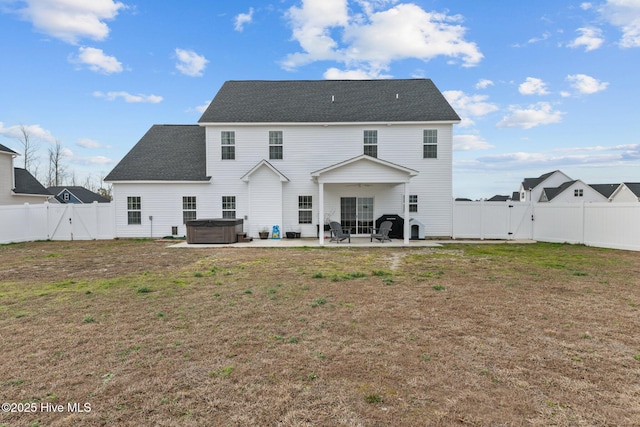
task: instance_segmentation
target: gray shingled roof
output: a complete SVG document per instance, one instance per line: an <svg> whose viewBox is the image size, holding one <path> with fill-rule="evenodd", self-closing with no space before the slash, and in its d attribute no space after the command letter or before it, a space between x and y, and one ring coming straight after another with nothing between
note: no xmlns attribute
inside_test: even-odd
<svg viewBox="0 0 640 427"><path fill-rule="evenodd" d="M51 196L51 195L47 190L31 173L24 169L20 168L14 168L15 178L15 188L13 189L16 194L42 195Z"/></svg>
<svg viewBox="0 0 640 427"><path fill-rule="evenodd" d="M408 79L404 80L364 80L232 81L226 81L200 119L198 123L276 123L353 122L416 122L439 121L460 121L459 117L430 79Z"/></svg>
<svg viewBox="0 0 640 427"><path fill-rule="evenodd" d="M206 175L205 128L198 125L153 125L141 139L105 178L105 181L152 181L156 180L165 181L206 181L210 179Z"/></svg>
<svg viewBox="0 0 640 427"><path fill-rule="evenodd" d="M604 196L604 197L609 198L613 193L620 185L621 184L589 184L592 188Z"/></svg>
<svg viewBox="0 0 640 427"><path fill-rule="evenodd" d="M525 190L532 189L534 188L556 172L557 171L553 171L542 175L540 177L534 178L525 178L522 183L523 187Z"/></svg>
<svg viewBox="0 0 640 427"><path fill-rule="evenodd" d="M0 152L5 152L13 154L18 154L16 152L1 144L0 145Z"/></svg>
<svg viewBox="0 0 640 427"><path fill-rule="evenodd" d="M79 200L83 203L91 203L95 201L99 203L108 203L111 201L106 198L81 186L51 186L46 189L60 201L64 204L64 201L60 195L65 189L75 196Z"/></svg>
<svg viewBox="0 0 640 427"><path fill-rule="evenodd" d="M640 183L633 183L625 182L624 184L628 187L631 192L638 197L640 197Z"/></svg>

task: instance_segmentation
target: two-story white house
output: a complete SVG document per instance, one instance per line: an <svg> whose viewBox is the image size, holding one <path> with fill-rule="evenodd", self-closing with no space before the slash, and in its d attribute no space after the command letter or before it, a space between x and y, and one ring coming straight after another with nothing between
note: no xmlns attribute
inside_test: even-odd
<svg viewBox="0 0 640 427"><path fill-rule="evenodd" d="M116 211L116 232L118 237L164 236L176 231L184 235L186 221L198 218L243 218L245 232L255 237L262 228L270 230L275 224L284 232L300 232L303 237L318 237L323 244L324 225L330 221L338 221L355 235L368 235L378 219L385 215L398 215L403 219L402 236L406 244L410 238L452 236L452 129L461 120L430 79L401 80L315 81L227 81L221 88L196 125L154 125L110 173L104 180L113 184L113 201Z"/></svg>
<svg viewBox="0 0 640 427"><path fill-rule="evenodd" d="M26 203L35 204L43 203L52 198L52 196L36 178L29 172L22 168L14 167L14 160L19 154L0 143L0 205L17 205Z"/></svg>

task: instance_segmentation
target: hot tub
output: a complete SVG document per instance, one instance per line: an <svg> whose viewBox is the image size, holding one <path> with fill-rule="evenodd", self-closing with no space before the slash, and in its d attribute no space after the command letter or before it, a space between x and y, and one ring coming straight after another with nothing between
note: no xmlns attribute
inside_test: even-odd
<svg viewBox="0 0 640 427"><path fill-rule="evenodd" d="M243 230L243 219L229 218L216 218L212 219L198 219L186 222L187 236L187 243L192 244L215 244L236 243L238 240L238 234L242 234Z"/></svg>

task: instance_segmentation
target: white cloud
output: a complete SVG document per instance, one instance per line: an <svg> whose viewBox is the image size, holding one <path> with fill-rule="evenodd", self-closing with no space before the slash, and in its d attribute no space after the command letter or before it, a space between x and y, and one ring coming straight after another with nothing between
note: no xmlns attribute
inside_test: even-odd
<svg viewBox="0 0 640 427"><path fill-rule="evenodd" d="M13 139L22 139L23 137L22 128L27 132L32 140L40 140L48 142L55 143L56 139L51 133L50 131L43 129L39 124L31 125L15 125L5 128L3 122L0 122L0 135Z"/></svg>
<svg viewBox="0 0 640 427"><path fill-rule="evenodd" d="M605 82L601 82L594 78L590 76L583 74L578 74L574 75L567 75L567 81L571 82L571 86L580 94L593 94L604 90L608 87L609 83Z"/></svg>
<svg viewBox="0 0 640 427"><path fill-rule="evenodd" d="M453 151L463 151L482 150L492 148L494 146L490 144L481 137L477 135L469 134L465 135L453 135Z"/></svg>
<svg viewBox="0 0 640 427"><path fill-rule="evenodd" d="M546 102L540 102L525 108L520 108L516 106L511 106L509 115L505 116L496 126L499 128L518 128L529 129L540 125L544 125L562 122L562 117L565 113L558 111L554 111L552 105Z"/></svg>
<svg viewBox="0 0 640 427"><path fill-rule="evenodd" d="M207 101L205 101L202 105L196 106L197 107L187 109L187 112L196 112L201 114L204 113L210 104L211 102L211 100Z"/></svg>
<svg viewBox="0 0 640 427"><path fill-rule="evenodd" d="M80 38L89 38L95 40L105 40L109 33L109 28L105 22L114 19L120 10L126 7L123 3L110 0L92 0L88 1L78 0L24 0L26 6L17 11L24 19L32 23L37 30L56 38L75 45Z"/></svg>
<svg viewBox="0 0 640 427"><path fill-rule="evenodd" d="M162 102L163 98L162 96L153 95L144 95L142 94L134 95L124 91L113 91L105 93L97 91L92 94L96 97L100 98L104 98L111 101L121 98L128 103L158 103Z"/></svg>
<svg viewBox="0 0 640 427"><path fill-rule="evenodd" d="M107 55L100 49L89 47L80 47L78 51L78 55L76 58L72 58L72 62L88 65L90 70L106 74L119 73L123 71L122 65L115 57Z"/></svg>
<svg viewBox="0 0 640 427"><path fill-rule="evenodd" d="M475 88L478 89L485 89L490 86L494 86L494 82L490 80L486 79L481 79L476 83Z"/></svg>
<svg viewBox="0 0 640 427"><path fill-rule="evenodd" d="M583 10L589 10L593 7L592 3L586 2L584 2L580 4L580 8Z"/></svg>
<svg viewBox="0 0 640 427"><path fill-rule="evenodd" d="M549 93L546 87L546 83L544 83L540 78L527 77L525 82L519 85L519 92L524 95L544 95Z"/></svg>
<svg viewBox="0 0 640 427"><path fill-rule="evenodd" d="M185 75L193 77L202 76L207 63L210 62L204 57L191 50L186 50L177 48L175 51L178 61L176 68Z"/></svg>
<svg viewBox="0 0 640 427"><path fill-rule="evenodd" d="M619 28L622 32L622 37L619 42L620 46L625 48L640 47L640 1L636 0L608 0L599 10L603 17L611 24Z"/></svg>
<svg viewBox="0 0 640 427"><path fill-rule="evenodd" d="M468 95L461 91L455 90L448 91L443 91L443 95L460 116L461 116L462 120L460 127L469 127L475 124L472 117L480 117L491 113L498 110L498 106L487 101L488 97L487 95Z"/></svg>
<svg viewBox="0 0 640 427"><path fill-rule="evenodd" d="M381 74L385 70L378 69L374 69L342 70L332 67L327 69L323 75L324 78L330 80L354 80L377 79L391 78L391 75Z"/></svg>
<svg viewBox="0 0 640 427"><path fill-rule="evenodd" d="M591 51L597 49L602 46L604 42L604 38L602 38L602 32L600 29L593 27L585 27L575 30L582 34L566 46L573 48L584 47L586 52Z"/></svg>
<svg viewBox="0 0 640 427"><path fill-rule="evenodd" d="M454 167L458 170L479 170L483 171L494 170L518 170L535 169L546 170L561 169L571 166L613 167L628 166L640 160L640 144L628 144L624 145L605 147L590 147L559 149L555 149L548 152L513 152L479 157L473 160L464 160L455 162Z"/></svg>
<svg viewBox="0 0 640 427"><path fill-rule="evenodd" d="M73 157L73 163L77 164L93 166L98 165L103 165L115 163L113 159L103 156L90 156L86 157Z"/></svg>
<svg viewBox="0 0 640 427"><path fill-rule="evenodd" d="M302 51L288 55L282 62L283 67L290 70L317 61L329 60L345 64L346 73L361 72L372 76L388 70L390 62L411 58L427 61L441 56L459 60L465 68L477 65L483 57L475 43L467 41L464 37L466 29L461 25L462 16L428 12L413 3L402 4L389 8L396 1L382 0L377 1L319 0L303 0L301 7L294 6L289 9L286 16L292 28L292 38L300 44ZM359 13L356 6L361 6ZM337 69L330 71L335 74Z"/></svg>
<svg viewBox="0 0 640 427"><path fill-rule="evenodd" d="M82 138L77 141L76 145L77 145L84 148L100 148L103 146L97 141L86 138Z"/></svg>
<svg viewBox="0 0 640 427"><path fill-rule="evenodd" d="M236 16L235 21L234 27L235 31L237 31L242 32L245 24L248 24L252 22L254 10L253 8L250 8L248 13L241 13Z"/></svg>

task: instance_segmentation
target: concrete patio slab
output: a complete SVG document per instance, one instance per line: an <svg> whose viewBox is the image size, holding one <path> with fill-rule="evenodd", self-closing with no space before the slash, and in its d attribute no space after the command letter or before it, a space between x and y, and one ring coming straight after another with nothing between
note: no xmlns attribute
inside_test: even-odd
<svg viewBox="0 0 640 427"><path fill-rule="evenodd" d="M406 246L402 239L394 239L390 242L381 243L376 241L371 242L369 237L352 237L350 243L346 240L340 243L330 242L326 238L324 247L370 247L374 248L387 247L406 247L410 248L431 247L440 247L450 244L492 244L535 243L533 240L431 240L412 240ZM278 248L291 247L321 247L317 238L301 238L299 239L255 239L250 242L243 242L227 244L189 244L185 241L169 246L172 248L220 248L226 247L239 248Z"/></svg>

